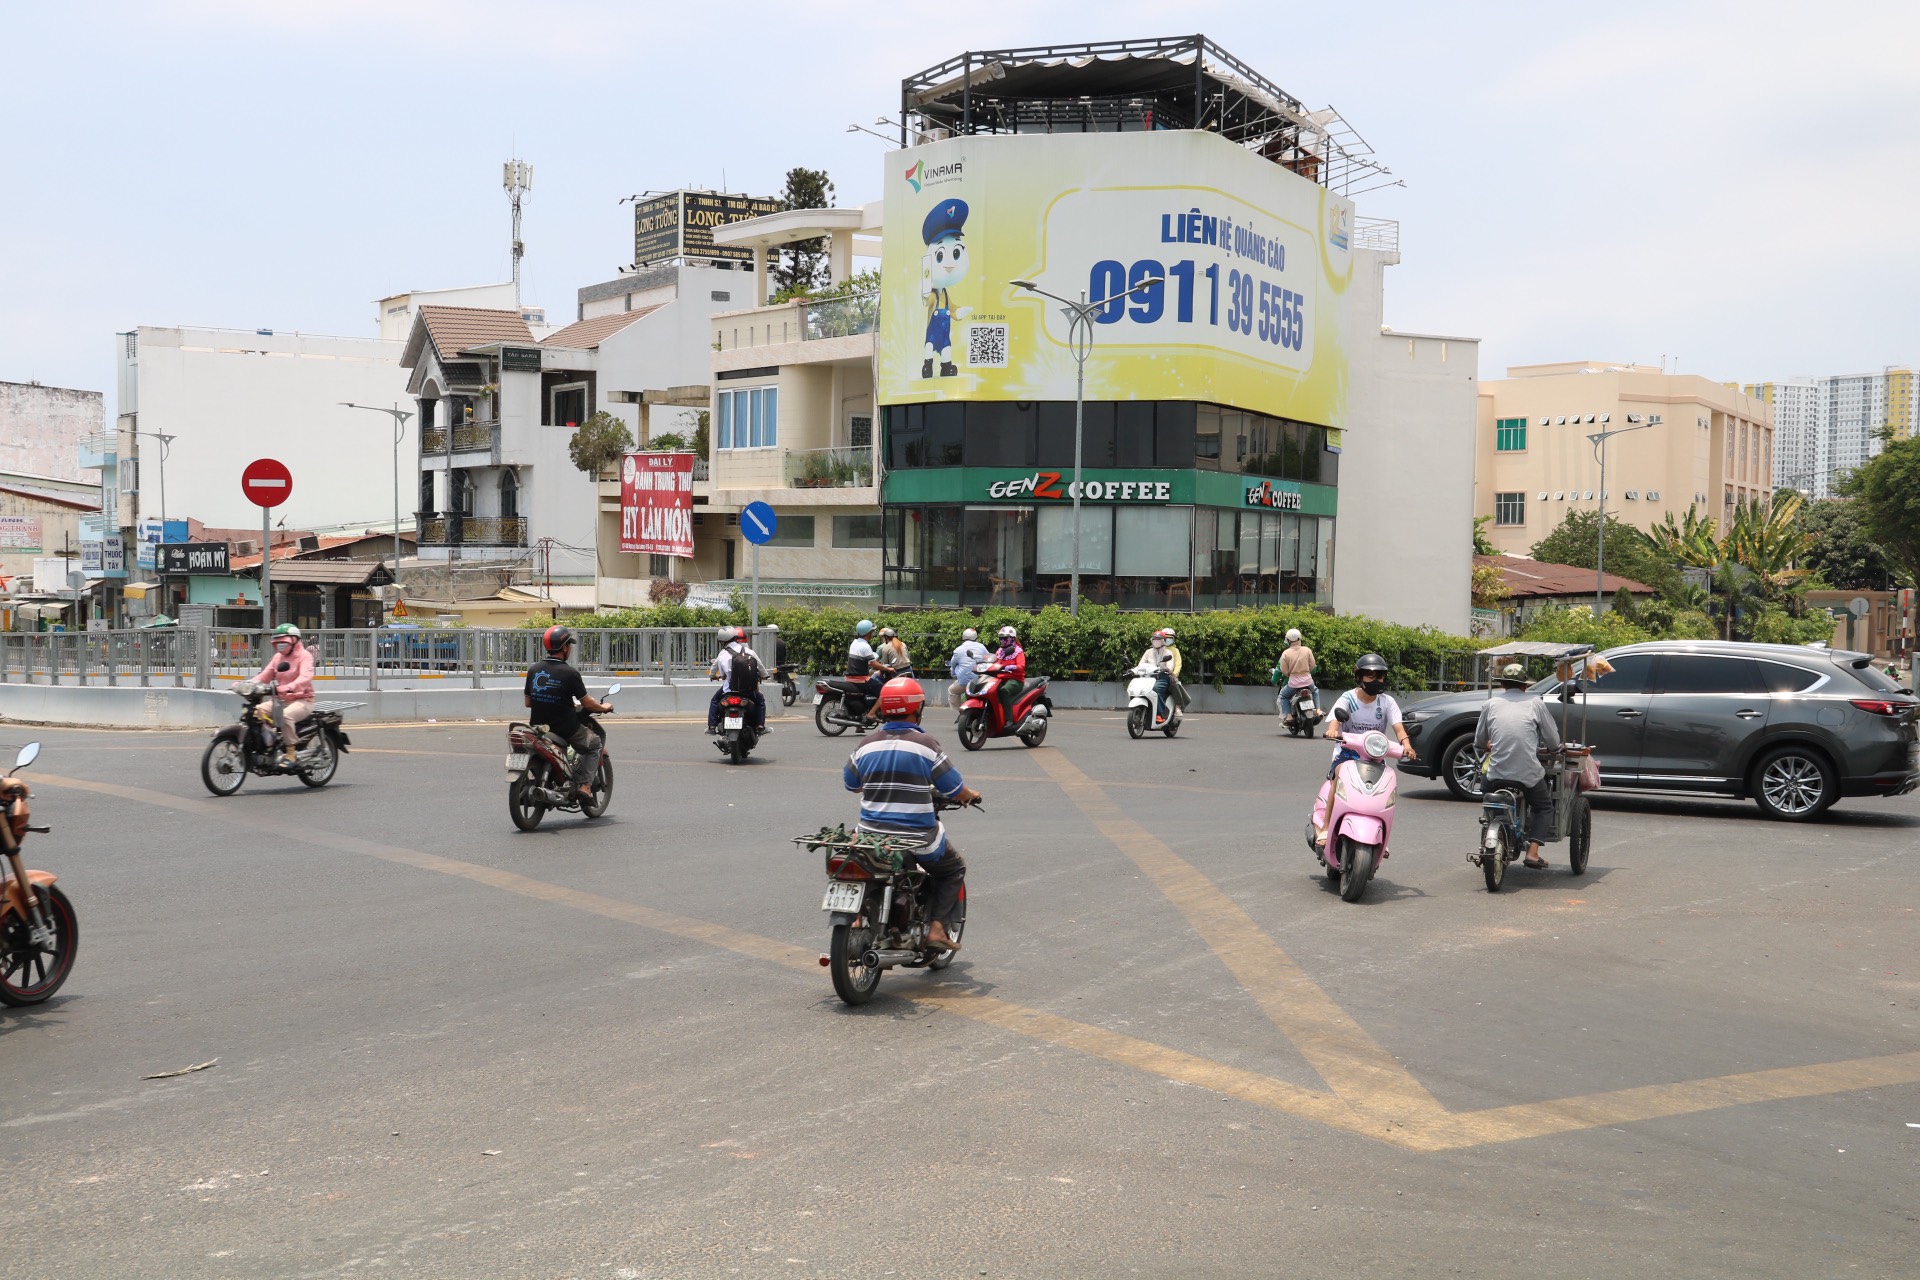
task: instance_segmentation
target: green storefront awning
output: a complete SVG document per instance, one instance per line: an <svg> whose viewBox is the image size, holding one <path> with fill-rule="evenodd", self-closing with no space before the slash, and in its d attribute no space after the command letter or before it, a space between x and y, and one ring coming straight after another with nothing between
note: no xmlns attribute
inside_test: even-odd
<svg viewBox="0 0 1920 1280"><path fill-rule="evenodd" d="M1337 490L1334 486L1210 471L1145 468L1136 469L1084 468L1082 505L1194 505L1224 508L1287 511L1322 516L1336 515ZM1071 468L1026 468L934 467L903 469L886 474L882 501L888 505L980 505L1012 502L1024 505L1070 504L1073 497Z"/></svg>

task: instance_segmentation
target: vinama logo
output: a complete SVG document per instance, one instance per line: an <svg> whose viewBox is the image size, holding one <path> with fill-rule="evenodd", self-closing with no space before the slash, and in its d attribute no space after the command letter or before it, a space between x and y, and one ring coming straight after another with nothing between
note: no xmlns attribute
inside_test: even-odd
<svg viewBox="0 0 1920 1280"><path fill-rule="evenodd" d="M940 165L929 165L924 160L915 162L903 175L916 194L921 192L924 187L962 179L964 169L964 160L956 160Z"/></svg>
<svg viewBox="0 0 1920 1280"><path fill-rule="evenodd" d="M922 189L920 178L925 162L917 161L905 173L906 179L917 195Z"/></svg>

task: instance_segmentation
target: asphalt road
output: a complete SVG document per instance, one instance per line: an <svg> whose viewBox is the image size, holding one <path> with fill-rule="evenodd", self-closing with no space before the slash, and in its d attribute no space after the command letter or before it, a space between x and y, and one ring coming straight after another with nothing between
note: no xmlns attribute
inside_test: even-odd
<svg viewBox="0 0 1920 1280"><path fill-rule="evenodd" d="M842 1008L816 960L826 941L820 865L785 839L849 812L836 772L850 744L789 720L745 769L726 766L692 724L616 723L617 792L606 820L560 819L524 836L506 818L500 725L354 728L356 748L324 791L256 779L221 801L199 785L200 734L42 731L30 863L57 871L80 912L80 963L64 993L38 1010L0 1013L0 1276L226 1277L393 1275L482 1277L827 1276L1912 1276L1920 1131L1920 798L1847 802L1815 826L1770 825L1749 805L1600 795L1589 874L1514 872L1496 897L1466 861L1476 813L1407 777L1391 859L1361 905L1328 890L1298 833L1327 748L1276 738L1269 718L1195 717L1178 740L1129 741L1117 716L1065 713L1040 751L998 742L959 763L990 805L949 824L972 867L967 949L945 975L891 972L868 1008ZM141 1078L218 1058L197 1074Z"/></svg>

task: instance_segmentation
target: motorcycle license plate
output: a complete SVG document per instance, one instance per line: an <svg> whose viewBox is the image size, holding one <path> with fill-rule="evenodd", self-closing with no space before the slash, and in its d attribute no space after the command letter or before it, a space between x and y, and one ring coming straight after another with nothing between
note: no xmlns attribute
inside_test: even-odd
<svg viewBox="0 0 1920 1280"><path fill-rule="evenodd" d="M823 903L822 910L830 912L858 912L863 904L865 891L862 885L835 881L828 886Z"/></svg>
<svg viewBox="0 0 1920 1280"><path fill-rule="evenodd" d="M529 754L524 752L517 752L507 754L505 761L505 768L511 772L524 772L528 766Z"/></svg>
<svg viewBox="0 0 1920 1280"><path fill-rule="evenodd" d="M733 716L727 716L724 721L724 729L737 730L742 728L744 723L744 717L735 715Z"/></svg>
<svg viewBox="0 0 1920 1280"><path fill-rule="evenodd" d="M824 695L816 691L812 700L815 705L820 705L824 700Z"/></svg>

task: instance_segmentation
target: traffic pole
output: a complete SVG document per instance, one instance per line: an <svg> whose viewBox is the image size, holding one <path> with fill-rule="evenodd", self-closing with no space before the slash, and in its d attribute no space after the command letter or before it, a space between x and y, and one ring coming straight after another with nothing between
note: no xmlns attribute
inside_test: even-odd
<svg viewBox="0 0 1920 1280"><path fill-rule="evenodd" d="M271 507L263 507L262 567L261 578L261 586L264 624L263 630L270 632L273 626L273 605L271 591L271 550L269 541L270 533Z"/></svg>
<svg viewBox="0 0 1920 1280"><path fill-rule="evenodd" d="M750 553L752 585L751 592L750 625L756 629L759 625L759 572L758 561L760 544L756 542L751 544L752 549Z"/></svg>

